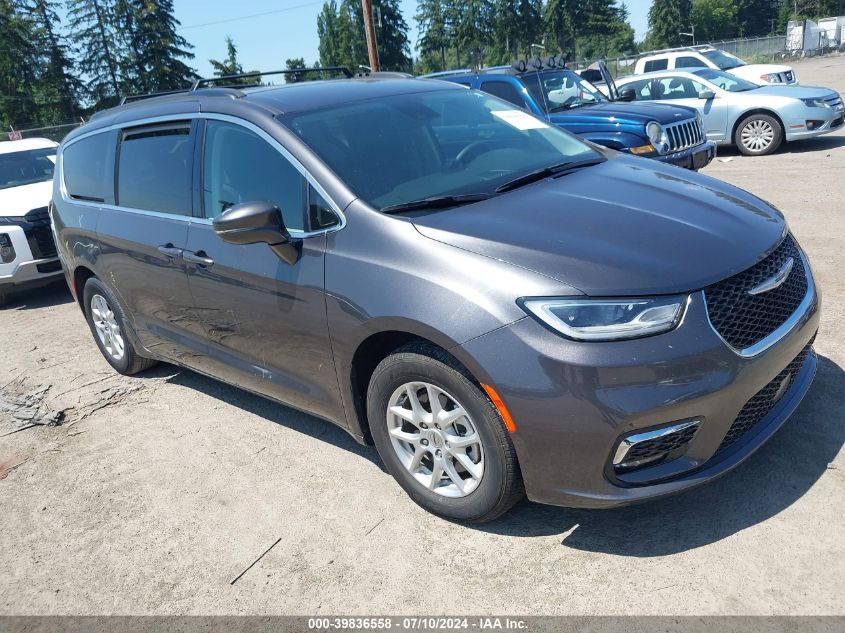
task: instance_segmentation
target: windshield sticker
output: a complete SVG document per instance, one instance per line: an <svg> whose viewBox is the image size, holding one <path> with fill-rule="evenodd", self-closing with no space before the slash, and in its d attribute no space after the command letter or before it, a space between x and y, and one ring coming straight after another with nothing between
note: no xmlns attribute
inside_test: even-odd
<svg viewBox="0 0 845 633"><path fill-rule="evenodd" d="M492 114L503 121L519 130L541 129L550 127L547 123L524 112L516 110L507 110L503 111L493 111Z"/></svg>

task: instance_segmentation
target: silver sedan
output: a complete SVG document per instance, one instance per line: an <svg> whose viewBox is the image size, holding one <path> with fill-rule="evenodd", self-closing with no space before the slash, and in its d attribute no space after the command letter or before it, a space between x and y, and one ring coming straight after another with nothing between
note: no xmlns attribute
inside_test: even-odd
<svg viewBox="0 0 845 633"><path fill-rule="evenodd" d="M818 136L841 128L845 119L845 108L839 94L828 88L791 85L783 86L760 86L725 72L707 68L664 71L628 77L616 80L620 96L623 100L654 101L696 108L702 115L708 139L722 145L736 145L744 155L765 155L774 151L783 143Z"/></svg>

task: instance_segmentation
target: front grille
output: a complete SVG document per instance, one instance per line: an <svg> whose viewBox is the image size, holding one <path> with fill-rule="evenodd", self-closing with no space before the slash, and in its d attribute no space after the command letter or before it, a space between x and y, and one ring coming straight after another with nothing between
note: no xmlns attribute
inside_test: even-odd
<svg viewBox="0 0 845 633"><path fill-rule="evenodd" d="M788 71L784 73L783 72L785 79L786 83L792 83L794 79L794 75L793 71Z"/></svg>
<svg viewBox="0 0 845 633"><path fill-rule="evenodd" d="M836 94L826 97L825 96L824 101L832 108L836 109L842 107L843 101L840 95Z"/></svg>
<svg viewBox="0 0 845 633"><path fill-rule="evenodd" d="M726 342L736 349L743 350L761 341L783 324L797 309L808 291L808 279L799 247L791 235L787 235L777 249L767 257L750 268L732 277L707 287L704 291L709 317L713 326ZM788 258L793 258L793 266L789 275L781 285L767 292L751 296L748 291L776 275L784 266Z"/></svg>
<svg viewBox="0 0 845 633"><path fill-rule="evenodd" d="M42 259L56 257L57 252L50 224L50 218L47 206L29 211L24 217L26 223L23 227L34 259Z"/></svg>
<svg viewBox="0 0 845 633"><path fill-rule="evenodd" d="M696 119L692 119L668 125L664 128L669 139L670 151L673 152L696 146L704 142L704 138L701 127Z"/></svg>
<svg viewBox="0 0 845 633"><path fill-rule="evenodd" d="M648 440L642 441L635 444L627 451L622 462L614 467L617 473L629 472L635 469L647 466L652 466L667 459L676 457L681 449L691 442L698 430L698 423L681 428L677 431Z"/></svg>
<svg viewBox="0 0 845 633"><path fill-rule="evenodd" d="M792 387L812 348L812 340L776 377L748 401L732 424L716 453L723 451L741 438L760 422L774 407L783 395Z"/></svg>

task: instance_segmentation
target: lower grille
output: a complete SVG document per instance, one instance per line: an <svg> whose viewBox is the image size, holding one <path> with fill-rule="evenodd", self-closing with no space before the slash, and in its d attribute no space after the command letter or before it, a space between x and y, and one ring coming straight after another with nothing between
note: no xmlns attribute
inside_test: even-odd
<svg viewBox="0 0 845 633"><path fill-rule="evenodd" d="M655 465L661 462L676 458L682 453L684 448L694 439L700 423L696 420L654 430L641 432L627 437L619 444L614 461L614 471L619 474L630 472L637 469Z"/></svg>
<svg viewBox="0 0 845 633"><path fill-rule="evenodd" d="M697 120L693 119L667 125L664 129L669 139L669 151L674 152L696 146L704 142L704 136L700 125Z"/></svg>
<svg viewBox="0 0 845 633"><path fill-rule="evenodd" d="M716 453L717 454L734 444L759 423L764 417L768 415L783 395L792 387L812 348L812 340L776 377L748 401L732 424Z"/></svg>
<svg viewBox="0 0 845 633"><path fill-rule="evenodd" d="M25 224L23 228L29 244L34 259L42 259L56 257L57 252L50 224L50 218L47 206L29 211L24 217Z"/></svg>
<svg viewBox="0 0 845 633"><path fill-rule="evenodd" d="M743 350L764 339L784 323L796 310L808 291L808 277L798 245L789 234L773 253L752 267L732 277L707 287L704 291L708 313L712 325L728 344L739 350ZM792 258L793 264L791 270L783 283L771 290L753 295L748 292L762 283L775 277Z"/></svg>

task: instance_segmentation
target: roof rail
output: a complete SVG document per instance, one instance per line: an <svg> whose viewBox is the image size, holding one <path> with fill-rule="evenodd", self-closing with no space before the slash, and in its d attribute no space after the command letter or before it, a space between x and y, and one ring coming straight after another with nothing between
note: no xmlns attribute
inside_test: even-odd
<svg viewBox="0 0 845 633"><path fill-rule="evenodd" d="M118 105L123 105L127 103L138 101L145 99L188 92L190 89L186 88L184 89L180 89L150 93L142 93L123 96Z"/></svg>
<svg viewBox="0 0 845 633"><path fill-rule="evenodd" d="M685 46L679 47L662 49L650 51L642 52L637 55L640 57L655 54L666 53L670 52L693 51L713 48L713 46L709 44L701 44L699 45Z"/></svg>
<svg viewBox="0 0 845 633"><path fill-rule="evenodd" d="M203 78L195 80L189 90L194 91L209 84L215 84L222 81L259 78L268 75L299 75L312 72L340 72L347 78L352 78L353 74L349 69L343 66L328 66L324 67L320 67L259 72L251 72L217 77Z"/></svg>
<svg viewBox="0 0 845 633"><path fill-rule="evenodd" d="M474 71L470 68L465 68L463 69L455 69L430 73L418 76L418 78L434 78L464 74L471 73Z"/></svg>

